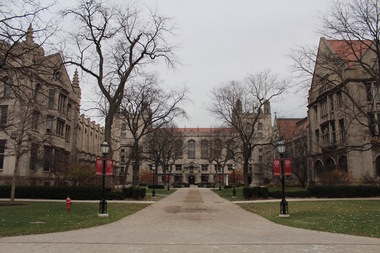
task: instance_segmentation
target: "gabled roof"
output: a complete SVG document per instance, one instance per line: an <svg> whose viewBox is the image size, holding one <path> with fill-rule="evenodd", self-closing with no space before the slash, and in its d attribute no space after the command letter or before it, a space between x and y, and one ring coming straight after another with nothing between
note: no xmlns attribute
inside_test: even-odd
<svg viewBox="0 0 380 253"><path fill-rule="evenodd" d="M286 140L294 137L297 136L306 131L308 124L307 118L277 118L277 124L281 137Z"/></svg>
<svg viewBox="0 0 380 253"><path fill-rule="evenodd" d="M368 48L371 44L370 40L359 41L361 40L327 40L327 41L331 47L338 55L342 60L350 62L356 61L361 58L366 52Z"/></svg>

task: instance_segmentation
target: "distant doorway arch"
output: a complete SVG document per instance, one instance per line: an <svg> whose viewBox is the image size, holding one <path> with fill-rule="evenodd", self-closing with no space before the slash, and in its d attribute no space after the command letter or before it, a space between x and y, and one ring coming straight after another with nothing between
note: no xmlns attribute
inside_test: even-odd
<svg viewBox="0 0 380 253"><path fill-rule="evenodd" d="M189 184L195 184L195 176L193 175L189 175L188 180Z"/></svg>

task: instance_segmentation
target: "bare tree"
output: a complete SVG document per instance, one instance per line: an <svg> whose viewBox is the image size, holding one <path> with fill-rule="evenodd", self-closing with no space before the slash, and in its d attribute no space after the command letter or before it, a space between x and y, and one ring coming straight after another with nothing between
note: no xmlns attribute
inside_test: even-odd
<svg viewBox="0 0 380 253"><path fill-rule="evenodd" d="M174 62L173 47L167 41L167 37L172 35L173 28L171 19L160 15L155 11L144 12L135 5L128 5L124 3L114 6L109 2L105 2L93 0L84 0L76 7L63 11L65 17L72 16L70 31L70 36L76 47L72 55L66 55L66 63L78 66L94 80L108 103L105 124L105 140L111 144L111 130L114 119L124 98L127 83L140 74L146 65L154 62L159 58L163 58L171 66Z"/></svg>
<svg viewBox="0 0 380 253"><path fill-rule="evenodd" d="M249 186L248 174L249 168L249 162L253 149L259 145L266 145L273 142L271 135L264 138L258 135L258 125L265 115L270 115L270 109L269 102L274 98L279 96L285 91L287 84L285 80L281 80L276 76L267 71L263 71L256 74L248 76L243 82L232 81L214 89L212 93L211 105L209 109L215 116L223 121L227 125L234 128L241 142L241 149L244 162L244 179L245 187Z"/></svg>
<svg viewBox="0 0 380 253"><path fill-rule="evenodd" d="M343 1L335 1L330 11L322 17L323 27L320 31L321 38L318 50L314 48L305 46L293 50L291 57L294 62L294 68L304 90L311 87L321 94L329 91L340 94L338 104L342 108L339 112L345 119L344 132L347 133L351 127L363 126L367 129L366 137L371 141L360 144L356 142L350 144L347 139L342 138L342 145L348 150L364 150L370 148L379 141L379 120L377 106L379 99L378 95L380 82L380 28L379 24L380 8L380 0L345 0ZM310 99L315 99L313 95Z"/></svg>
<svg viewBox="0 0 380 253"><path fill-rule="evenodd" d="M210 150L208 158L210 164L216 162L216 174L220 174L218 179L219 183L219 188L221 191L221 185L226 183L224 178L225 172L225 168L228 162L232 160L233 161L237 159L239 155L241 155L239 138L233 128L227 128L221 127L219 128L215 128L211 129L209 142L210 146Z"/></svg>
<svg viewBox="0 0 380 253"><path fill-rule="evenodd" d="M146 135L171 123L178 117L186 117L186 113L180 106L186 101L187 89L165 91L159 87L155 76L149 75L144 78L141 82L134 82L126 88L122 102L120 106L120 112L119 116L122 124L125 124L127 130L130 135L130 140L128 145L131 149L127 164L130 164L131 159L134 159L132 186L136 186L136 177L138 174L139 163L141 159L140 155L141 145L141 139Z"/></svg>
<svg viewBox="0 0 380 253"><path fill-rule="evenodd" d="M167 170L175 165L175 161L180 158L179 157L180 152L177 150L184 150L184 143L183 134L177 130L174 126L170 127L165 127L157 130L148 134L144 140L144 149L147 155L147 159L153 162L156 166L161 165L163 171L163 175L166 180ZM167 182L168 184L171 182Z"/></svg>

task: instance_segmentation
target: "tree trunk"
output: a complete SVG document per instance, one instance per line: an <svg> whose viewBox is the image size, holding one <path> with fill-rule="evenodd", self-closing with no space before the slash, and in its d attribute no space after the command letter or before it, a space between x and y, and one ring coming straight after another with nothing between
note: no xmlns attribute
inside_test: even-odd
<svg viewBox="0 0 380 253"><path fill-rule="evenodd" d="M15 197L16 183L18 172L19 161L19 157L20 156L16 155L15 166L14 172L12 177L11 188L11 192L10 201L13 202L15 201Z"/></svg>

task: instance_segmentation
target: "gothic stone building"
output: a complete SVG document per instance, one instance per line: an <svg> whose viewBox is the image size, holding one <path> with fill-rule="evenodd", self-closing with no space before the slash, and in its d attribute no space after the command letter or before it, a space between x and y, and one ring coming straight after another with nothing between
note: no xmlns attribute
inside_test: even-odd
<svg viewBox="0 0 380 253"><path fill-rule="evenodd" d="M366 174L375 177L380 177L380 148L378 144L380 116L380 107L379 84L368 73L372 71L378 72L377 58L372 49L373 45L370 41L352 41L330 40L322 38L320 40L313 78L309 92L308 103L308 116L309 124L308 133L309 165L311 169L311 179L317 181L326 173L338 169L344 171L351 171L355 180ZM362 65L358 62L356 58L360 58ZM363 66L370 68L365 70Z"/></svg>

